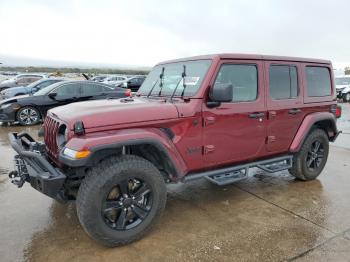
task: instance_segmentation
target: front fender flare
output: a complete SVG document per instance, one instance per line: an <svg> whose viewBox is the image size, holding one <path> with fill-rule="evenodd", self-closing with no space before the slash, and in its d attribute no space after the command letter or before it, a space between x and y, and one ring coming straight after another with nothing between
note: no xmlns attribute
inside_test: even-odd
<svg viewBox="0 0 350 262"><path fill-rule="evenodd" d="M171 140L164 132L157 128L147 128L145 129L126 129L109 132L103 132L88 134L81 136L76 136L69 140L65 147L78 151L86 150L90 150L91 152L90 156L84 159L75 160L63 155L64 148L60 151L59 158L65 165L73 167L81 167L94 165L93 160L96 155L102 150L118 148L125 146L133 145L150 144L154 146L163 153L165 154L176 172L175 176L180 177L184 176L187 172L187 166Z"/></svg>
<svg viewBox="0 0 350 262"><path fill-rule="evenodd" d="M302 123L297 132L291 144L290 148L290 152L298 152L300 149L309 132L310 132L314 125L321 121L328 120L331 122L331 129L332 135L328 134L329 138L330 136L330 141L334 141L338 133L339 133L337 129L336 122L336 118L332 113L326 112L316 112L318 113L313 113L308 115L304 118Z"/></svg>

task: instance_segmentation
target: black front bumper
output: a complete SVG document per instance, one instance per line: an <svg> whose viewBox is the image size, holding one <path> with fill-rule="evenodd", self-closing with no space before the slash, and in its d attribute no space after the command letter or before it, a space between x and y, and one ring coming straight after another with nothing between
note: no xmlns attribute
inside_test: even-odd
<svg viewBox="0 0 350 262"><path fill-rule="evenodd" d="M44 146L42 143L36 142L28 133L9 133L9 137L12 147L19 154L15 156L15 166L16 170L11 172L9 175L13 183L21 187L24 182L28 182L36 189L44 194L61 202L66 202L63 185L66 179L66 177L60 170L56 168L50 163L45 155Z"/></svg>

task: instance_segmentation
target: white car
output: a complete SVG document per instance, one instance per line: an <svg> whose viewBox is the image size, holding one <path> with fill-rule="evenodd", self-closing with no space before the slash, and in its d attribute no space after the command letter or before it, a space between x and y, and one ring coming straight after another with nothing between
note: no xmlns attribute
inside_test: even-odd
<svg viewBox="0 0 350 262"><path fill-rule="evenodd" d="M336 84L337 97L340 98L342 98L344 102L350 102L350 75L346 75L342 76L339 76L335 78Z"/></svg>
<svg viewBox="0 0 350 262"><path fill-rule="evenodd" d="M126 79L127 81L127 78L123 76L111 76L107 78L103 81L103 83L108 84L114 86L116 86L121 83L125 81Z"/></svg>

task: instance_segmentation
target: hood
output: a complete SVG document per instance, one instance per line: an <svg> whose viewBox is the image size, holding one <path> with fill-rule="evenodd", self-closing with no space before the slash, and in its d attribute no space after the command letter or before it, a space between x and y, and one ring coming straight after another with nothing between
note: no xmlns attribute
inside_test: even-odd
<svg viewBox="0 0 350 262"><path fill-rule="evenodd" d="M13 87L5 89L3 92L8 93L6 92L10 93L19 91L23 91L28 92L29 88L22 86L16 86L18 87Z"/></svg>
<svg viewBox="0 0 350 262"><path fill-rule="evenodd" d="M0 101L0 105L10 103L14 103L18 101L19 100L26 99L26 98L30 96L28 95L20 95L22 96L18 96L6 99Z"/></svg>
<svg viewBox="0 0 350 262"><path fill-rule="evenodd" d="M343 89L349 87L350 85L336 85L336 89Z"/></svg>
<svg viewBox="0 0 350 262"><path fill-rule="evenodd" d="M5 80L0 83L0 86L5 86L9 84L12 84L16 81L13 79L7 79L9 80Z"/></svg>
<svg viewBox="0 0 350 262"><path fill-rule="evenodd" d="M90 128L125 124L159 120L173 119L178 118L179 114L175 105L171 103L157 100L153 100L145 98L133 98L132 102L127 99L109 99L74 103L68 105L55 108L50 110L49 113L65 122L72 128L75 122L82 121L86 129Z"/></svg>

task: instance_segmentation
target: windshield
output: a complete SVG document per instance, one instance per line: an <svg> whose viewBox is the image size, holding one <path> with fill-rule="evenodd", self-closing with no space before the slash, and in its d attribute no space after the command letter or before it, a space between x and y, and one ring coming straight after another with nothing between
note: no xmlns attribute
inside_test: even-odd
<svg viewBox="0 0 350 262"><path fill-rule="evenodd" d="M47 94L62 83L63 82L59 82L54 84L53 84L41 89L41 90L38 91L33 94L35 96L39 96Z"/></svg>
<svg viewBox="0 0 350 262"><path fill-rule="evenodd" d="M350 83L350 77L343 77L339 78L336 78L336 85L349 85Z"/></svg>
<svg viewBox="0 0 350 262"><path fill-rule="evenodd" d="M151 95L158 96L160 91L162 96L171 96L178 84L175 95L175 96L179 96L183 93L184 85L182 75L184 71L184 65L186 68L185 86L184 96L191 96L195 95L201 84L211 64L212 60L199 60L195 61L191 61L179 62L155 66L149 74L143 83L138 92L142 95L147 95L153 87ZM160 80L160 76L162 71L164 67L164 74L162 80ZM162 82L163 84L162 89L160 83Z"/></svg>

